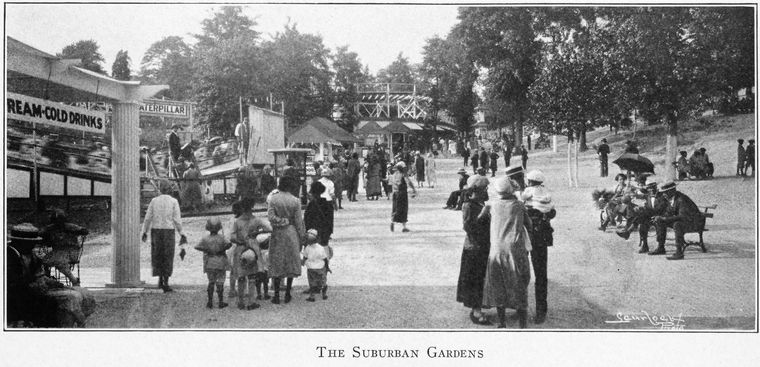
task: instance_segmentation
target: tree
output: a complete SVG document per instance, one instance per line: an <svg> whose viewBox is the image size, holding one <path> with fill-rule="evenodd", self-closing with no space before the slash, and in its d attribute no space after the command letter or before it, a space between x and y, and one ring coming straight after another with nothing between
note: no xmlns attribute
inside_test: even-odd
<svg viewBox="0 0 760 367"><path fill-rule="evenodd" d="M410 84L414 83L413 71L408 59L403 56L403 53L399 53L396 59L386 68L379 70L377 76L377 81L383 83L406 83Z"/></svg>
<svg viewBox="0 0 760 367"><path fill-rule="evenodd" d="M99 51L99 46L95 40L82 40L66 46L57 55L58 57L70 59L81 59L81 67L98 73L105 74L102 64L105 60Z"/></svg>
<svg viewBox="0 0 760 367"><path fill-rule="evenodd" d="M252 19L243 14L243 8L239 6L223 6L220 11L215 12L211 18L204 19L201 24L203 33L195 36L198 40L197 48L201 49L215 47L219 42L236 38L247 38L253 41L259 38L260 33L253 29L258 24Z"/></svg>
<svg viewBox="0 0 760 367"><path fill-rule="evenodd" d="M321 36L303 33L297 30L296 24L288 24L269 41L265 42L262 46L262 52L265 59L264 79L266 84L274 94L275 97L284 101L286 120L290 128L296 127L316 116L329 117L331 113L332 103L330 83L332 78L329 61L329 50L325 48Z"/></svg>
<svg viewBox="0 0 760 367"><path fill-rule="evenodd" d="M487 69L487 75L484 82L486 99L497 99L514 113L514 134L517 147L522 140L523 122L527 119L529 106L528 89L538 74L537 65L540 59L541 45L533 28L534 16L529 8L476 8L460 8L458 17L459 21L454 30L464 42L469 56L478 66Z"/></svg>
<svg viewBox="0 0 760 367"><path fill-rule="evenodd" d="M267 94L263 81L262 74L265 69L261 48L250 39L245 37L219 41L213 48L198 50L195 59L195 76L192 82L193 88L192 92L198 104L196 111L200 124L208 126L213 134L230 134L236 122L240 120L239 111L239 98L250 99Z"/></svg>
<svg viewBox="0 0 760 367"><path fill-rule="evenodd" d="M352 131L358 120L354 110L350 106L358 100L357 84L367 82L369 78L366 74L356 52L348 51L348 46L342 46L337 48L332 58L332 68L334 72L333 87L334 85L333 98L333 103L339 105L344 112L338 124L348 131Z"/></svg>
<svg viewBox="0 0 760 367"><path fill-rule="evenodd" d="M117 54L112 67L112 77L118 80L123 80L127 81L130 80L130 65L131 61L126 50L120 50Z"/></svg>
<svg viewBox="0 0 760 367"><path fill-rule="evenodd" d="M194 79L193 58L193 53L191 47L185 43L181 37L177 36L168 36L152 44L146 52L141 62L140 71L138 75L141 80L156 84L168 84L171 88L161 94L172 99L182 100L191 99L192 95L192 80Z"/></svg>

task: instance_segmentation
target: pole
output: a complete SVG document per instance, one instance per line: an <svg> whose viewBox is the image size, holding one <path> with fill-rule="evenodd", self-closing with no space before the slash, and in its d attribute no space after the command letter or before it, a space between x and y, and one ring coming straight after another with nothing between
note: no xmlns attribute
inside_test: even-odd
<svg viewBox="0 0 760 367"><path fill-rule="evenodd" d="M37 178L38 173L37 160L37 152L36 129L36 123L33 123L33 177L32 182L34 190L34 195L35 203L39 206L39 186Z"/></svg>
<svg viewBox="0 0 760 367"><path fill-rule="evenodd" d="M243 112L242 97L239 97L239 121L242 122L243 118Z"/></svg>
<svg viewBox="0 0 760 367"><path fill-rule="evenodd" d="M273 96L271 92L269 94L270 110L273 110Z"/></svg>

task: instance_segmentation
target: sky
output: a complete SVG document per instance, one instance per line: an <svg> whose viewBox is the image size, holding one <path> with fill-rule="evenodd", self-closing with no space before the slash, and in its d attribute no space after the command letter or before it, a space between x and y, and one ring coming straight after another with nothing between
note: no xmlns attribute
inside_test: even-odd
<svg viewBox="0 0 760 367"><path fill-rule="evenodd" d="M188 41L194 41L190 35L200 33L202 20L210 17L222 5L206 4L6 4L6 35L46 52L56 54L65 46L80 40L95 39L105 60L103 67L110 73L113 61L119 49L127 50L132 62L131 67L133 74L137 72L142 57L151 44L167 36L183 36ZM364 65L368 65L372 74L391 64L400 52L414 64L422 61L422 49L426 40L436 35L445 36L457 21L457 7L452 5L290 5L244 4L244 13L259 23L255 28L267 38L281 30L288 21L295 23L300 32L322 35L324 46L334 51L338 46L348 45L350 51L356 52Z"/></svg>

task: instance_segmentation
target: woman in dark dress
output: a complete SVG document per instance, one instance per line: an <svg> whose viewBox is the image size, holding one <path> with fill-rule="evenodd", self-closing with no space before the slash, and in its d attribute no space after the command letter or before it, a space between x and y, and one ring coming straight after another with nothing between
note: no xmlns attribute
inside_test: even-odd
<svg viewBox="0 0 760 367"><path fill-rule="evenodd" d="M478 176L473 176L470 180L472 184L462 194L469 196L465 201L462 208L463 220L463 225L466 235L463 248L457 289L456 300L465 306L471 308L470 318L474 324L486 325L490 323L481 310L481 305L483 297L483 289L490 246L490 216L478 217L481 212L488 197L487 190L488 180L478 178Z"/></svg>
<svg viewBox="0 0 760 367"><path fill-rule="evenodd" d="M392 220L390 226L391 231L394 231L394 223L402 223L403 228L401 232L409 232L406 226L408 211L408 200L407 191L411 188L413 197L416 196L416 190L413 184L406 174L406 165L402 160L396 164L396 171L391 178L391 184L393 189L392 212Z"/></svg>
<svg viewBox="0 0 760 367"><path fill-rule="evenodd" d="M425 180L425 160L418 151L415 158L415 164L416 178L419 188L422 188Z"/></svg>
<svg viewBox="0 0 760 367"><path fill-rule="evenodd" d="M310 185L309 196L309 201L305 209L304 216L304 224L307 231L310 229L316 229L318 233L320 244L324 245L328 243L331 232L332 234L331 224L327 213L325 207L333 204L328 204L326 199L320 196L326 191L325 187L320 181L315 181Z"/></svg>

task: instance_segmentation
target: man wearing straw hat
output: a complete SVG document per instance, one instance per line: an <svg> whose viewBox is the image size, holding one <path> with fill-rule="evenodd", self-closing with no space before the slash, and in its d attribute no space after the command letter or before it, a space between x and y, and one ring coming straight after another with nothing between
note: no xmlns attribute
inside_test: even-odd
<svg viewBox="0 0 760 367"><path fill-rule="evenodd" d="M661 186L660 190L664 198L669 204L662 215L657 215L652 218L657 230L656 235L658 246L656 250L649 253L653 255L660 255L666 253L664 245L666 237L667 228L671 228L675 231L676 247L676 253L666 258L669 260L680 260L684 258L683 252L685 245L684 234L690 232L698 230L704 227L705 219L698 207L688 196L680 192L676 191L676 183L669 181Z"/></svg>

